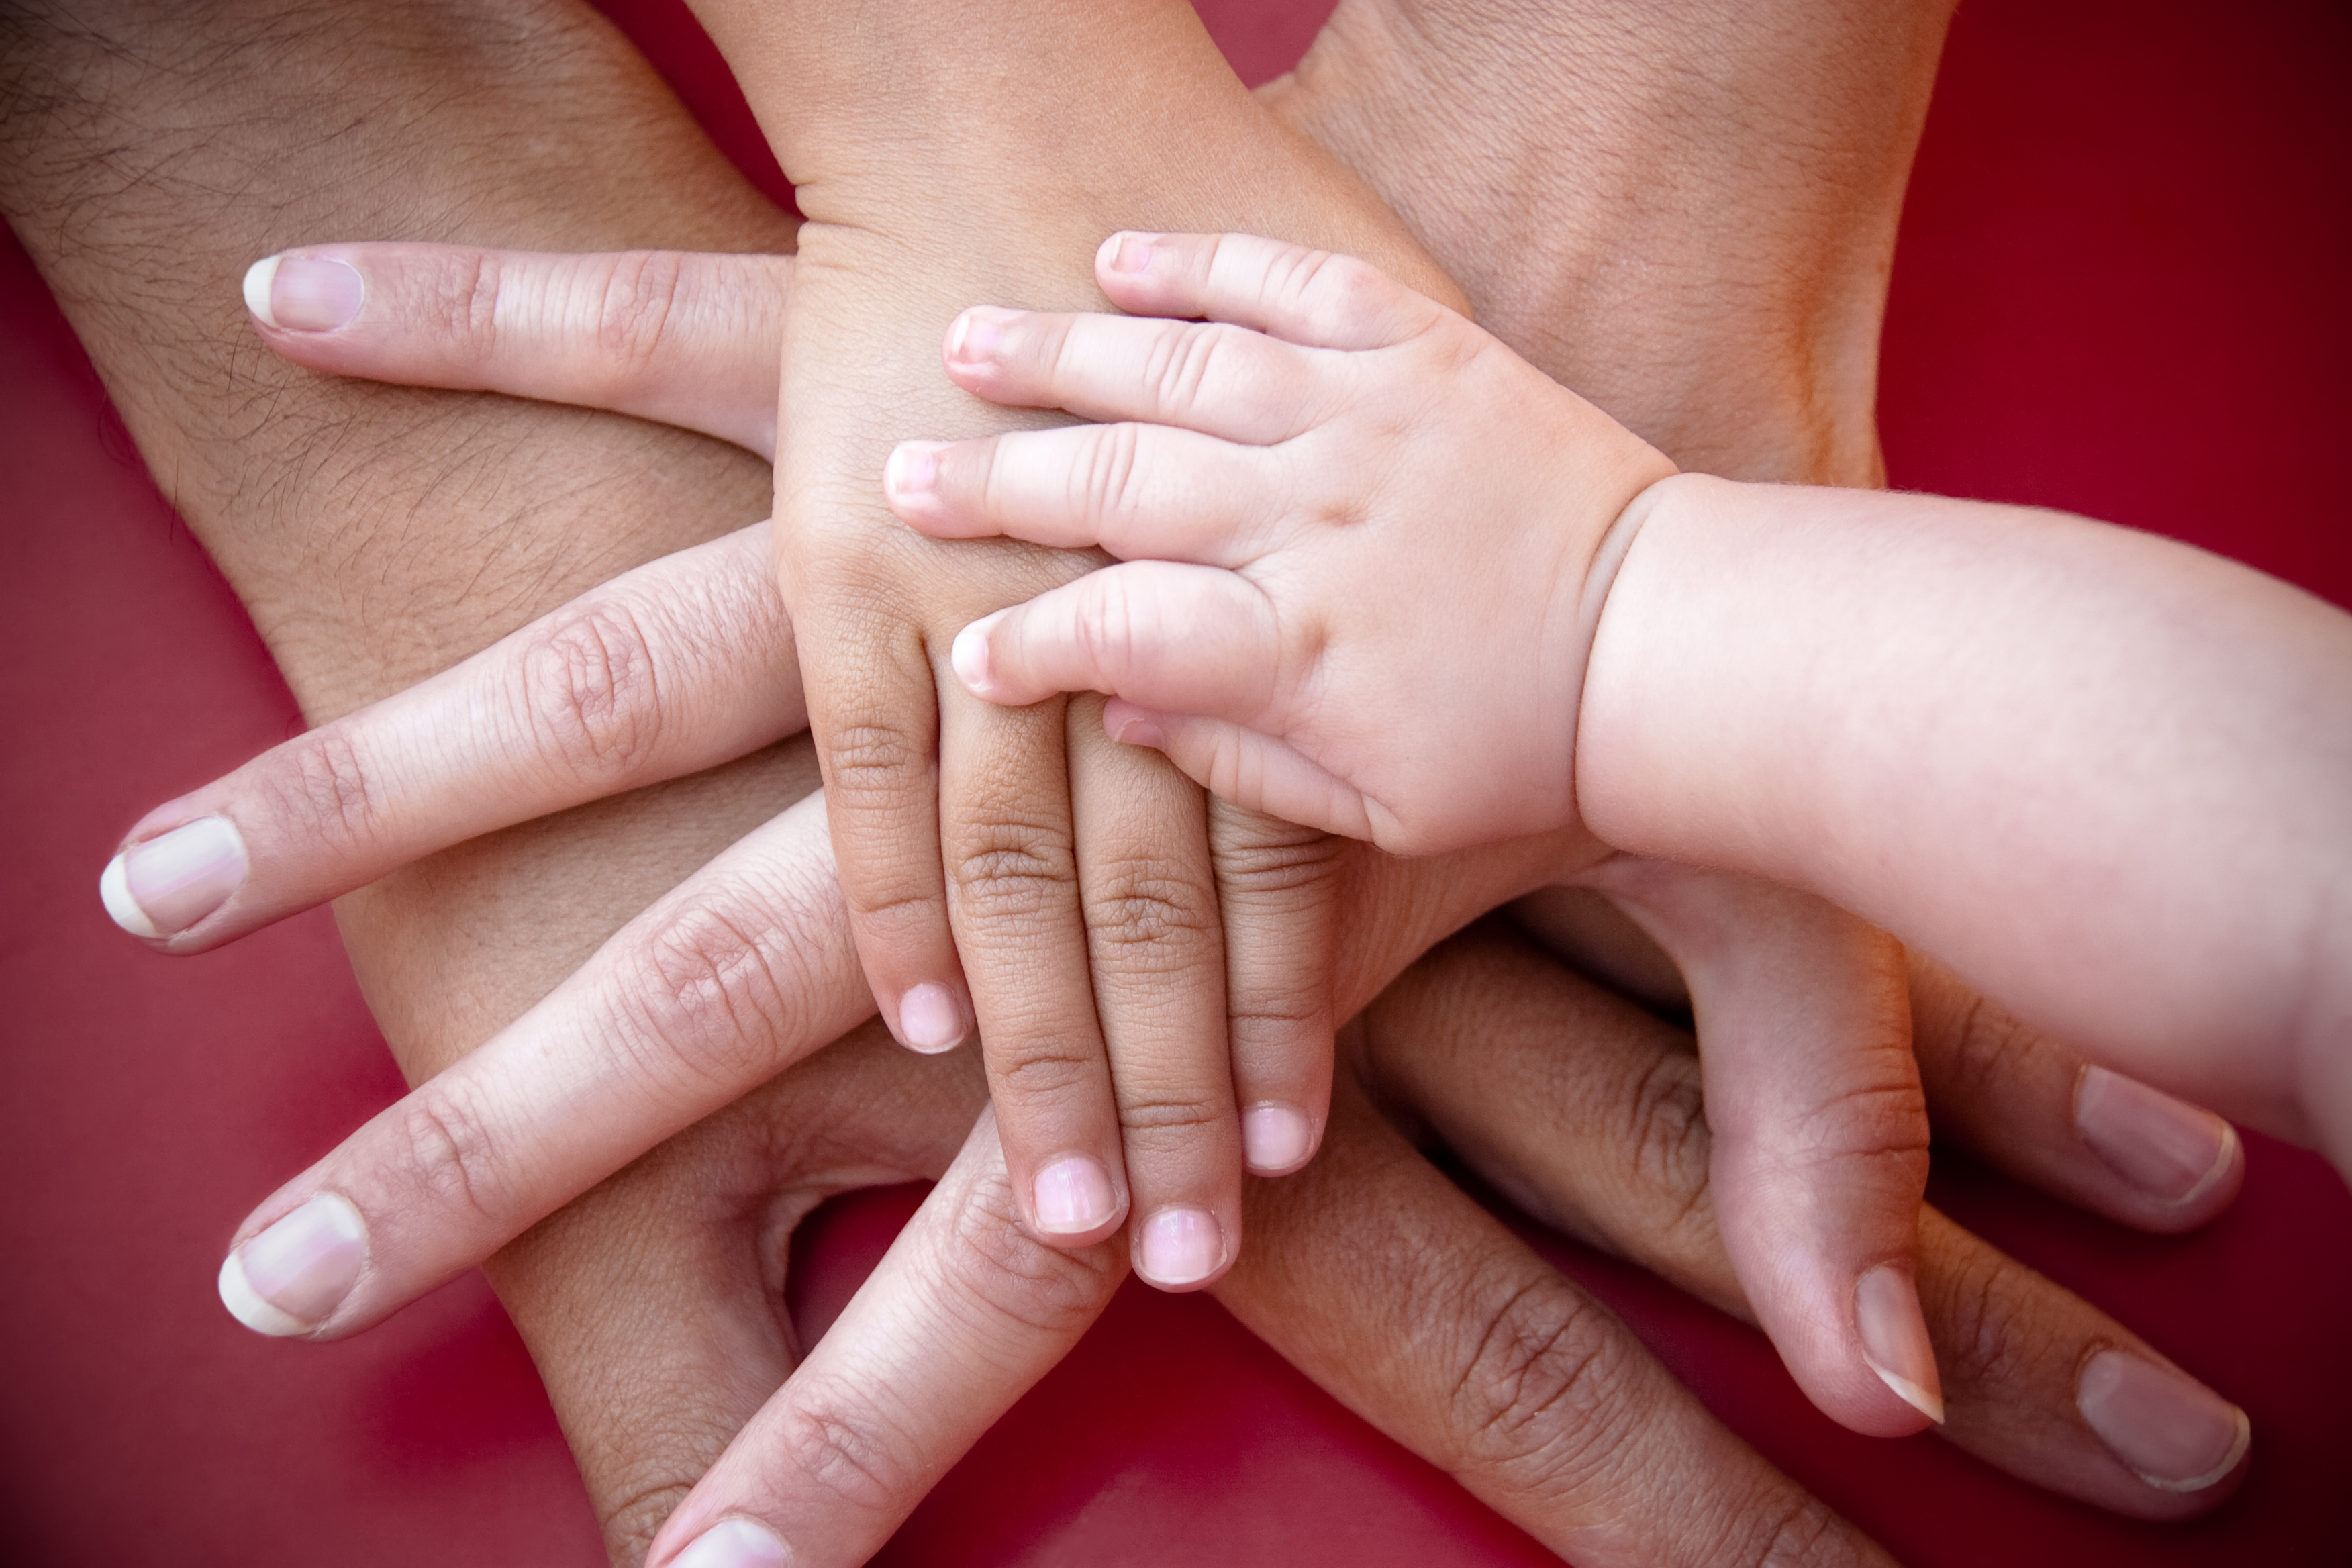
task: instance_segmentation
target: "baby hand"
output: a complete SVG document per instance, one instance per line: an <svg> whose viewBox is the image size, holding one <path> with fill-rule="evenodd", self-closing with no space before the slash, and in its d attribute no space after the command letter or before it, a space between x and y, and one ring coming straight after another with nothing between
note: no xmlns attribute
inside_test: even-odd
<svg viewBox="0 0 2352 1568"><path fill-rule="evenodd" d="M955 671L974 695L1013 707L1081 689L1110 694L1104 725L1118 740L1159 748L1208 789L1242 805L1414 855L1560 827L1574 820L1573 742L1585 661L1613 566L1638 521L1637 497L1675 469L1662 455L1466 320L1356 259L1253 237L1121 234L1097 254L1097 282L1130 317L968 310L949 329L945 363L957 384L995 402L1124 421L898 447L885 474L891 509L935 538L1005 535L1065 548L1099 547L1123 562L971 624L954 642Z"/></svg>

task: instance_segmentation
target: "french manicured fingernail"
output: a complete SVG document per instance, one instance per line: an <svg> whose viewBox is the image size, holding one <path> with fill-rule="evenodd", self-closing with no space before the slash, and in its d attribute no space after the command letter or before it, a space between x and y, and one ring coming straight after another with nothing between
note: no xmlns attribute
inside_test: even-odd
<svg viewBox="0 0 2352 1568"><path fill-rule="evenodd" d="M1122 233L1112 237L1106 246L1106 265L1108 271L1129 274L1139 274L1150 269L1153 258L1153 247L1149 237L1140 235Z"/></svg>
<svg viewBox="0 0 2352 1568"><path fill-rule="evenodd" d="M1001 616L1000 612L969 625L958 634L951 647L950 662L960 680L972 694L984 700L992 700L995 689L992 675L992 658L988 637Z"/></svg>
<svg viewBox="0 0 2352 1568"><path fill-rule="evenodd" d="M923 1054L940 1054L960 1046L967 1032L963 1013L953 993L946 985L926 982L910 988L901 998L899 1012L901 1037L908 1047Z"/></svg>
<svg viewBox="0 0 2352 1568"><path fill-rule="evenodd" d="M937 455L944 443L909 441L897 446L886 465L885 480L886 496L894 500L927 496L936 489L940 467Z"/></svg>
<svg viewBox="0 0 2352 1568"><path fill-rule="evenodd" d="M952 363L971 366L985 363L995 353L1002 342L1004 326L1017 312L1000 308L984 306L966 309L950 326L947 355Z"/></svg>
<svg viewBox="0 0 2352 1568"><path fill-rule="evenodd" d="M1095 1160L1083 1156L1069 1156L1046 1166L1035 1176L1033 1197L1038 1223L1043 1229L1055 1234L1076 1235L1096 1229L1111 1219L1117 1202L1105 1170Z"/></svg>
<svg viewBox="0 0 2352 1568"><path fill-rule="evenodd" d="M331 1315L357 1280L366 1256L366 1233L361 1215L346 1199L324 1193L310 1199L233 1251L225 1259L217 1282L224 1306L246 1327L263 1335L284 1337L306 1333Z"/></svg>
<svg viewBox="0 0 2352 1568"><path fill-rule="evenodd" d="M2184 1375L2129 1352L2106 1349L2085 1363L2078 1383L2077 1405L2086 1422L2120 1461L2152 1486L2167 1491L2193 1493L2225 1478L2241 1461L2252 1439L2246 1413Z"/></svg>
<svg viewBox="0 0 2352 1568"><path fill-rule="evenodd" d="M116 923L130 933L152 940L169 937L194 925L218 909L241 885L248 871L247 857L238 830L226 817L210 815L126 848L110 860L101 875L100 891L106 909Z"/></svg>
<svg viewBox="0 0 2352 1568"><path fill-rule="evenodd" d="M365 298L362 276L349 264L334 259L283 254L262 258L249 268L242 285L248 310L265 324L282 329L309 331L332 331L347 326L358 317Z"/></svg>
<svg viewBox="0 0 2352 1568"><path fill-rule="evenodd" d="M1225 1259L1222 1229L1214 1216L1202 1209L1181 1207L1162 1210L1150 1216L1141 1228L1135 1260L1135 1269L1150 1282L1165 1287L1197 1283L1215 1272Z"/></svg>
<svg viewBox="0 0 2352 1568"><path fill-rule="evenodd" d="M2171 1207L2184 1206L2202 1197L2227 1176L2236 1162L2240 1140L2227 1120L2106 1068L2091 1066L2083 1072L2075 1096L2075 1122L2081 1136L2118 1175L2146 1194Z"/></svg>
<svg viewBox="0 0 2352 1568"><path fill-rule="evenodd" d="M790 1560L782 1542L767 1530L751 1521L728 1520L700 1536L671 1561L671 1568L779 1568Z"/></svg>
<svg viewBox="0 0 2352 1568"><path fill-rule="evenodd" d="M1944 1420L1944 1406L1933 1349L1911 1275L1891 1266L1882 1266L1863 1275L1856 1287L1857 1324L1865 1361L1894 1393L1940 1426Z"/></svg>
<svg viewBox="0 0 2352 1568"><path fill-rule="evenodd" d="M1251 1107L1243 1115L1242 1127L1245 1163L1250 1171L1261 1174L1280 1174L1304 1164L1314 1148L1314 1130L1308 1118L1297 1109L1287 1104L1265 1103Z"/></svg>

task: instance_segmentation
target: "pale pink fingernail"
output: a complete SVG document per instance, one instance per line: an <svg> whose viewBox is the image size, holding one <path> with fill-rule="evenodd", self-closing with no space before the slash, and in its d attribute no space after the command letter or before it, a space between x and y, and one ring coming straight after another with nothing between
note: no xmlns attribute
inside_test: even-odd
<svg viewBox="0 0 2352 1568"><path fill-rule="evenodd" d="M950 662L960 680L972 694L984 700L991 700L994 689L989 634L999 616L991 616L968 626L958 634L951 647Z"/></svg>
<svg viewBox="0 0 2352 1568"><path fill-rule="evenodd" d="M926 982L910 988L900 999L899 1022L902 1041L910 1048L925 1054L940 1054L961 1044L967 1031L963 1011L952 991L945 985Z"/></svg>
<svg viewBox="0 0 2352 1568"><path fill-rule="evenodd" d="M1115 742L1163 751L1168 742L1163 728L1152 715L1119 699L1112 699L1105 706L1103 721L1107 733Z"/></svg>
<svg viewBox="0 0 2352 1568"><path fill-rule="evenodd" d="M262 258L249 268L243 283L244 299L251 314L269 326L296 331L324 331L346 327L359 316L365 297L362 276L349 264L334 259L283 254Z"/></svg>
<svg viewBox="0 0 2352 1568"><path fill-rule="evenodd" d="M1135 1268L1147 1281L1165 1288L1196 1283L1214 1273L1224 1262L1224 1246L1222 1229L1214 1216L1202 1209L1181 1207L1161 1210L1150 1217L1141 1227L1135 1254Z"/></svg>
<svg viewBox="0 0 2352 1568"><path fill-rule="evenodd" d="M125 931L152 940L165 938L189 928L215 911L244 883L249 866L240 833L226 817L210 815L128 847L114 858L102 872L100 890L108 913Z"/></svg>
<svg viewBox="0 0 2352 1568"><path fill-rule="evenodd" d="M897 446L885 466L885 494L894 500L927 495L936 489L940 467L937 455L944 443L909 441Z"/></svg>
<svg viewBox="0 0 2352 1568"><path fill-rule="evenodd" d="M981 306L965 310L950 326L946 352L950 362L971 367L986 363L1001 346L1004 326L1018 313L1000 308Z"/></svg>
<svg viewBox="0 0 2352 1568"><path fill-rule="evenodd" d="M356 1282L366 1257L366 1231L358 1211L341 1196L323 1194L313 1197L227 1255L220 1271L217 1287L225 1307L249 1330L276 1338L306 1333L331 1316Z"/></svg>
<svg viewBox="0 0 2352 1568"><path fill-rule="evenodd" d="M2252 1439L2246 1413L2188 1377L2145 1358L2110 1349L2093 1356L2084 1365L2078 1383L2077 1405L2086 1422L2120 1461L2152 1486L2172 1492L2199 1491L2224 1479L2241 1461Z"/></svg>
<svg viewBox="0 0 2352 1568"><path fill-rule="evenodd" d="M1857 1328L1866 1363L1894 1393L1940 1426L1944 1419L1944 1406L1934 1352L1911 1275L1892 1266L1882 1266L1863 1275L1856 1287Z"/></svg>
<svg viewBox="0 0 2352 1568"><path fill-rule="evenodd" d="M1270 1102L1253 1106L1243 1113L1242 1129L1246 1167L1255 1173L1269 1175L1287 1173L1305 1163L1313 1149L1314 1132L1311 1121L1302 1111L1287 1104Z"/></svg>
<svg viewBox="0 0 2352 1568"><path fill-rule="evenodd" d="M2104 1068L2089 1067L2082 1073L2074 1105L2077 1129L2087 1143L2121 1177L2146 1194L2169 1206L2183 1206L2200 1199L2228 1176L2236 1161L2239 1140L2227 1120Z"/></svg>
<svg viewBox="0 0 2352 1568"><path fill-rule="evenodd" d="M1084 1156L1068 1156L1045 1167L1034 1179L1033 1195L1037 1222L1042 1229L1056 1235L1077 1235L1091 1231L1110 1221L1117 1203L1107 1173L1097 1162Z"/></svg>
<svg viewBox="0 0 2352 1568"><path fill-rule="evenodd" d="M1108 244L1107 268L1110 271L1128 274L1139 274L1149 269L1153 260L1153 247L1149 237L1141 235L1123 233L1113 237Z"/></svg>
<svg viewBox="0 0 2352 1568"><path fill-rule="evenodd" d="M738 1519L724 1521L698 1538L671 1561L671 1568L779 1568L790 1560L784 1544L771 1531L750 1521Z"/></svg>

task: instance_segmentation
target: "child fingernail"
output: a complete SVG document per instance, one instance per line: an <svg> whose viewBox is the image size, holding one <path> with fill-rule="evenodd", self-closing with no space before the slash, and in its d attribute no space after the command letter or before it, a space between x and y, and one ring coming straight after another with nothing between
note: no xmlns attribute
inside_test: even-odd
<svg viewBox="0 0 2352 1568"><path fill-rule="evenodd" d="M2250 1444L2250 1424L2244 1412L2187 1377L2144 1358L2109 1349L2085 1362L2078 1382L2077 1405L2086 1423L2123 1464L2157 1489L2176 1492L2200 1491L2223 1479L2235 1468Z"/></svg>
<svg viewBox="0 0 2352 1568"><path fill-rule="evenodd" d="M1099 1163L1085 1156L1070 1156L1048 1165L1035 1176L1033 1187L1034 1206L1040 1228L1055 1235L1080 1235L1108 1224L1117 1205L1107 1173Z"/></svg>
<svg viewBox="0 0 2352 1568"><path fill-rule="evenodd" d="M1890 1390L1940 1426L1944 1419L1944 1407L1934 1352L1912 1279L1906 1271L1884 1265L1863 1275L1856 1287L1857 1326L1865 1361Z"/></svg>
<svg viewBox="0 0 2352 1568"><path fill-rule="evenodd" d="M307 1333L331 1315L356 1282L367 1254L365 1226L355 1207L338 1195L319 1194L228 1254L220 1271L217 1287L225 1307L251 1331L276 1338Z"/></svg>
<svg viewBox="0 0 2352 1568"><path fill-rule="evenodd" d="M249 867L239 831L225 816L205 816L126 848L110 860L101 875L100 892L109 914L122 930L149 940L162 940L194 925L218 909L244 882Z"/></svg>
<svg viewBox="0 0 2352 1568"><path fill-rule="evenodd" d="M1263 1175L1283 1174L1305 1164L1314 1147L1314 1126L1303 1111L1287 1104L1268 1102L1252 1107L1244 1113L1242 1125L1245 1163L1253 1173Z"/></svg>
<svg viewBox="0 0 2352 1568"><path fill-rule="evenodd" d="M1004 326L1016 312L999 308L973 307L961 313L950 326L947 353L950 362L970 367L984 363L994 354L1002 342Z"/></svg>
<svg viewBox="0 0 2352 1568"><path fill-rule="evenodd" d="M1108 737L1119 743L1158 750L1166 749L1167 739L1162 726L1150 714L1118 699L1113 699L1105 708L1103 721Z"/></svg>
<svg viewBox="0 0 2352 1568"><path fill-rule="evenodd" d="M899 1026L902 1041L910 1048L924 1054L940 1054L960 1046L967 1031L963 1012L951 989L937 983L924 983L910 988L900 999Z"/></svg>
<svg viewBox="0 0 2352 1568"><path fill-rule="evenodd" d="M1153 258L1153 247L1148 236L1122 233L1112 237L1106 244L1104 260L1107 270L1125 274L1139 274L1150 269Z"/></svg>
<svg viewBox="0 0 2352 1568"><path fill-rule="evenodd" d="M2200 1199L2228 1175L2237 1158L2238 1140L2233 1128L2222 1118L2101 1067L2085 1068L2077 1086L2074 1110L2077 1129L2086 1142L2123 1180L2167 1206L2180 1207Z"/></svg>
<svg viewBox="0 0 2352 1568"><path fill-rule="evenodd" d="M671 1561L671 1568L781 1568L790 1558L782 1542L766 1529L747 1520L730 1520L705 1532Z"/></svg>
<svg viewBox="0 0 2352 1568"><path fill-rule="evenodd" d="M251 314L268 326L295 331L321 331L344 328L357 318L364 300L364 281L356 268L334 259L283 254L262 258L250 267L243 281L244 299Z"/></svg>
<svg viewBox="0 0 2352 1568"><path fill-rule="evenodd" d="M951 647L950 662L960 680L974 695L988 700L993 692L992 661L988 635L997 617L992 616L967 626L958 634Z"/></svg>
<svg viewBox="0 0 2352 1568"><path fill-rule="evenodd" d="M940 468L938 454L945 444L931 442L905 442L895 447L885 467L885 493L893 500L926 496L937 488Z"/></svg>
<svg viewBox="0 0 2352 1568"><path fill-rule="evenodd" d="M1141 1227L1135 1254L1135 1268L1147 1281L1163 1287L1192 1285L1208 1278L1225 1261L1223 1232L1215 1217L1205 1210L1178 1206L1155 1213Z"/></svg>

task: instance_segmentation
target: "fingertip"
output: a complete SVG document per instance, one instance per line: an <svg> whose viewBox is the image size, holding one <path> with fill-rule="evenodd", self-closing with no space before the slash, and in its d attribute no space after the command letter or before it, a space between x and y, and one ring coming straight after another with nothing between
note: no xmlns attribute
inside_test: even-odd
<svg viewBox="0 0 2352 1568"><path fill-rule="evenodd" d="M1000 612L967 626L957 636L951 647L950 661L959 679L973 696L996 704L1006 700L995 678L991 634L1005 612Z"/></svg>
<svg viewBox="0 0 2352 1568"><path fill-rule="evenodd" d="M1099 274L1115 277L1136 277L1150 271L1155 257L1154 236L1132 231L1118 231L1106 239L1097 253L1097 268Z"/></svg>
<svg viewBox="0 0 2352 1568"><path fill-rule="evenodd" d="M939 454L947 444L934 441L907 441L897 445L887 460L883 479L886 500L900 519L920 529L934 509L940 473Z"/></svg>
<svg viewBox="0 0 2352 1568"><path fill-rule="evenodd" d="M1102 718L1105 732L1111 740L1121 744L1164 751L1168 742L1165 728L1156 714L1125 700L1114 697L1106 701Z"/></svg>
<svg viewBox="0 0 2352 1568"><path fill-rule="evenodd" d="M939 983L925 982L909 988L900 999L898 1010L898 1037L906 1047L924 1055L938 1055L952 1050L963 1042L970 1030L969 1011L951 987Z"/></svg>
<svg viewBox="0 0 2352 1568"><path fill-rule="evenodd" d="M1893 1265L1883 1265L1863 1274L1855 1288L1856 1323L1864 1360L1885 1386L1937 1426L1945 1424L1945 1407L1933 1346L1911 1272Z"/></svg>
<svg viewBox="0 0 2352 1568"><path fill-rule="evenodd" d="M739 1518L722 1521L699 1536L669 1561L668 1568L782 1568L791 1561L791 1553L778 1536L753 1521Z"/></svg>
<svg viewBox="0 0 2352 1568"><path fill-rule="evenodd" d="M1286 1175L1304 1167L1311 1159L1318 1142L1319 1126L1297 1106L1268 1101L1252 1107L1243 1114L1242 1126L1244 1162L1251 1173L1264 1177Z"/></svg>

